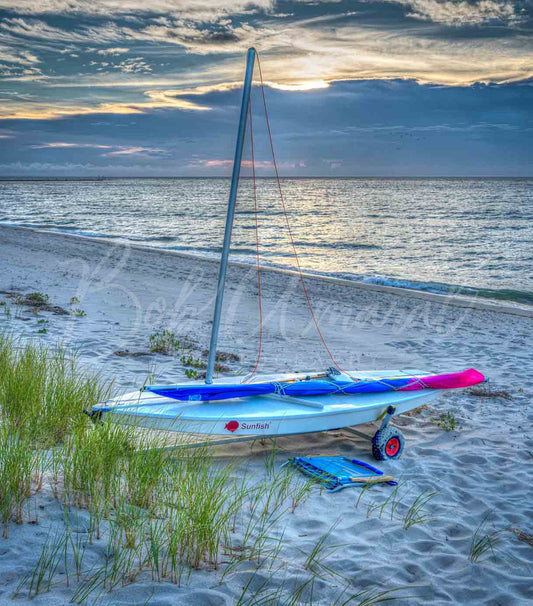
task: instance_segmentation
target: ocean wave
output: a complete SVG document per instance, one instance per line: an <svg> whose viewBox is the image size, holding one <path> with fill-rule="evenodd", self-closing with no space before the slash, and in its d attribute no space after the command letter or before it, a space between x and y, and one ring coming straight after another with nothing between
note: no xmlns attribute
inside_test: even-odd
<svg viewBox="0 0 533 606"><path fill-rule="evenodd" d="M365 283L402 288L452 296L489 299L514 303L518 303L524 305L533 306L533 292L510 289L498 289L478 288L467 286L434 282L424 282L413 280L379 276L349 276L343 275L344 278L353 279Z"/></svg>

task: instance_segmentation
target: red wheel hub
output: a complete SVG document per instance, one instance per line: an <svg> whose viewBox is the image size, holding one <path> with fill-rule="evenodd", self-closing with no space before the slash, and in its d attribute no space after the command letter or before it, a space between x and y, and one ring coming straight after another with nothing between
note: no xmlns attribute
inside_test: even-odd
<svg viewBox="0 0 533 606"><path fill-rule="evenodd" d="M393 457L397 455L400 449L400 440L396 437L391 437L386 444L385 448L386 452L389 457Z"/></svg>

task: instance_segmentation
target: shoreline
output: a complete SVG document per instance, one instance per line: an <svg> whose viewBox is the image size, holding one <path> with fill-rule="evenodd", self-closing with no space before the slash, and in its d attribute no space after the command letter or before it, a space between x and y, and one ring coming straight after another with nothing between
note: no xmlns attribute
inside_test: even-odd
<svg viewBox="0 0 533 606"><path fill-rule="evenodd" d="M473 300L470 297L435 293L403 287L391 286L362 282L349 279L303 272L306 281L316 281L332 285L387 294L442 304L460 308L533 318L533 310L519 304L509 305ZM13 225L0 224L0 229L35 233L82 242L95 242L106 246L126 248L164 256L173 256L197 262L218 265L218 259L213 259L192 253L131 243L104 237L73 234L58 231ZM261 265L261 272L265 272L292 277L300 276L296 270ZM230 266L242 269L250 269L251 264L240 261L229 261Z"/></svg>

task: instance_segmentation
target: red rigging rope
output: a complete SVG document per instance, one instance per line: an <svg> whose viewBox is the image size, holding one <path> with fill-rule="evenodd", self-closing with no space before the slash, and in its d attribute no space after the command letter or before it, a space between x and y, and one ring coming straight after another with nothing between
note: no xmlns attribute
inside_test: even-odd
<svg viewBox="0 0 533 606"><path fill-rule="evenodd" d="M260 83L264 110L271 151L272 159L283 211L294 255L296 262L301 283L310 313L318 334L326 351L334 364L341 372L345 372L339 365L328 347L320 329L318 321L315 315L307 289L296 248L287 212L275 155L269 118L266 101L263 79L259 55L257 55L257 61L260 79ZM255 172L254 174L254 196L255 194ZM251 113L250 115L250 127L251 125Z"/></svg>
<svg viewBox="0 0 533 606"><path fill-rule="evenodd" d="M258 288L259 316L259 348L254 368L250 374L241 383L248 382L254 375L258 368L262 352L263 326L262 301L261 276L260 269L259 234L258 216L257 189L255 167L255 157L254 144L251 99L248 107L250 131L251 157L251 162L253 186L254 211L255 219L256 253L256 265Z"/></svg>

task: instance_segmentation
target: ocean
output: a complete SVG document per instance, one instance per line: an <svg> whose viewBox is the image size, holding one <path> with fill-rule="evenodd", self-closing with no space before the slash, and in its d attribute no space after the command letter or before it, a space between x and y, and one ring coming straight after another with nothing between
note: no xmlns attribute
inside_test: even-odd
<svg viewBox="0 0 533 606"><path fill-rule="evenodd" d="M502 301L511 304L533 306L533 179L399 178L284 178L282 184L291 227L303 271L372 283ZM230 179L218 178L139 179L0 180L0 223L120 240L148 246L178 250L202 256L217 257L221 249ZM285 268L296 268L275 179L259 179L257 183L260 254L262 264ZM232 258L255 263L255 217L251 179L241 179L232 243Z"/></svg>

